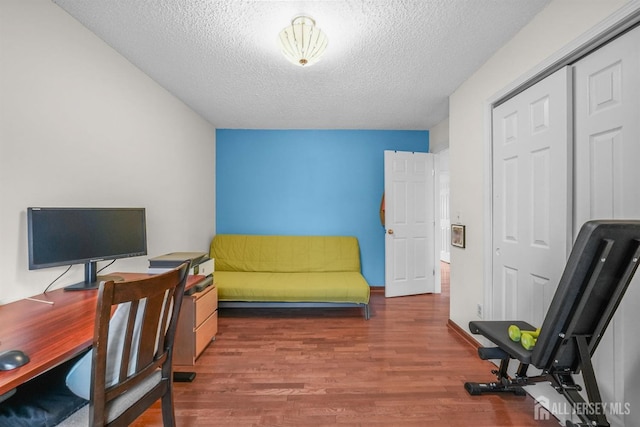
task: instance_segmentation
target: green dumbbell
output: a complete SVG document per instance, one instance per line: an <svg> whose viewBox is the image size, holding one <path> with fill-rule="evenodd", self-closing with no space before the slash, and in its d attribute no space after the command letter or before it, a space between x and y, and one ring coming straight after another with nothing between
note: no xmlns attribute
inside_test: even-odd
<svg viewBox="0 0 640 427"><path fill-rule="evenodd" d="M514 325L510 325L508 329L508 334L511 340L515 342L520 342L523 334L529 334L533 338L537 338L540 332L540 328L538 328L534 331L529 331L521 330L518 326Z"/></svg>
<svg viewBox="0 0 640 427"><path fill-rule="evenodd" d="M537 336L535 337L528 333L524 332L521 336L521 343L524 348L528 350L532 350L535 345L537 341Z"/></svg>

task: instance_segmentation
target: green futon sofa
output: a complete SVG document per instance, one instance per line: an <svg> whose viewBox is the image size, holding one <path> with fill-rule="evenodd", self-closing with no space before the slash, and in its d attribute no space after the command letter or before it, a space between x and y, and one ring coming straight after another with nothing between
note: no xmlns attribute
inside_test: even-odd
<svg viewBox="0 0 640 427"><path fill-rule="evenodd" d="M212 239L209 256L215 260L214 278L218 291L220 307L317 307L350 306L363 308L365 319L369 319L369 307L370 287L361 273L359 244L357 238L348 236L290 236L219 234Z"/></svg>

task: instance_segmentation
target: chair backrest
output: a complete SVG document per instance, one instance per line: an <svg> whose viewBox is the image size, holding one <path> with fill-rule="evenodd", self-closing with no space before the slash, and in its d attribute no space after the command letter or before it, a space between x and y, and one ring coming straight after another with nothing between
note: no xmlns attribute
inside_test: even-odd
<svg viewBox="0 0 640 427"><path fill-rule="evenodd" d="M531 355L532 365L545 370L565 368L575 372L581 367L575 337L584 335L588 344L590 355L592 355L616 310L637 268L640 255L640 221L601 220L587 222L582 227L576 240L552 301L546 315L536 344Z"/></svg>
<svg viewBox="0 0 640 427"><path fill-rule="evenodd" d="M93 354L91 380L91 395L89 411L90 426L112 425L128 425L158 399L163 397L163 418L168 415L173 419L172 396L172 362L173 346L182 299L188 273L189 263L184 263L180 267L162 274L132 281L116 282L110 281L100 285L93 343ZM165 397L171 404L170 413L165 414ZM110 321L115 306L114 321Z"/></svg>

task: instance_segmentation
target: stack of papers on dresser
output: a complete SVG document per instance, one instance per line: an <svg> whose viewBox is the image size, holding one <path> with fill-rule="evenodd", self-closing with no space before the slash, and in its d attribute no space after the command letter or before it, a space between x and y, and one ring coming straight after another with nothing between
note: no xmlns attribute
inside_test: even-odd
<svg viewBox="0 0 640 427"><path fill-rule="evenodd" d="M208 276L213 274L214 270L214 260L208 257L208 254L203 252L174 252L149 259L149 267L148 272L152 274L157 274L165 272L177 267L186 261L191 261L191 266L189 274L194 275L199 275Z"/></svg>

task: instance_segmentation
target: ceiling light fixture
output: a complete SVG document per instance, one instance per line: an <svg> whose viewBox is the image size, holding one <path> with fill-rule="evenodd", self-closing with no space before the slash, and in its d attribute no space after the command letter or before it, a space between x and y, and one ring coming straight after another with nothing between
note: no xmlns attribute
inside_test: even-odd
<svg viewBox="0 0 640 427"><path fill-rule="evenodd" d="M327 36L320 28L316 27L315 19L305 16L298 16L292 20L291 25L284 28L279 35L279 42L283 55L292 63L299 66L309 66L318 61L326 49L328 42Z"/></svg>

